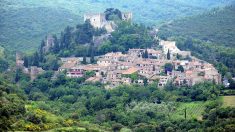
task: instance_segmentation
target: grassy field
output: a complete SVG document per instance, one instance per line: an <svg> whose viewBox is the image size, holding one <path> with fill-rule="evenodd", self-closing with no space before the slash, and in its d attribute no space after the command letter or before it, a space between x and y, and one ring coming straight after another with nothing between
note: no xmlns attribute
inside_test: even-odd
<svg viewBox="0 0 235 132"><path fill-rule="evenodd" d="M235 107L235 96L222 96L221 99L223 103L223 105L221 106L226 107Z"/></svg>
<svg viewBox="0 0 235 132"><path fill-rule="evenodd" d="M208 102L197 102L183 103L179 103L176 109L176 113L175 111L171 116L171 118L176 119L184 119L185 110L186 108L186 118L191 119L197 119L201 120L203 111L204 111L206 105L210 103L210 101L206 101Z"/></svg>

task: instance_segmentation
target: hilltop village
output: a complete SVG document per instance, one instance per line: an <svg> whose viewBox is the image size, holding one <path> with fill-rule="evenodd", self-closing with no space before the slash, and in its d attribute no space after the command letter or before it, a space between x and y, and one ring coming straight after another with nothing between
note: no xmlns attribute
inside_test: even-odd
<svg viewBox="0 0 235 132"><path fill-rule="evenodd" d="M212 81L218 84L222 83L221 82L221 76L212 64L210 64L191 55L191 51L182 51L176 47L176 41L168 41L160 40L156 35L155 39L159 42L155 47L143 49L129 49L126 53L118 52L109 52L104 55L100 56L96 56L96 63L92 64L86 64L82 63L82 57L74 57L60 58L62 64L59 68L57 72L65 72L67 77L72 78L78 78L86 76L87 72L92 73L92 76L85 81L88 82L100 82L106 86L106 88L113 88L123 84L127 85L136 84L141 85L145 85L150 84L156 82L158 85L158 87L163 87L170 82L176 86L192 86L198 83L206 81ZM93 39L93 41L99 40L98 44L107 39L116 28L117 27L114 21L108 20L104 14L99 13L97 14L88 14L84 15L84 21L89 20L91 25L95 28L99 29L104 28L107 32L106 34ZM45 71L42 68L33 66L28 68L23 67L24 62L20 54L16 54L16 65L22 68L24 73L30 74L31 80L34 80L38 74L39 74ZM54 46L54 39L51 37L47 37L45 45L42 50L45 52L49 52L51 47ZM123 13L120 15L122 21L132 21L132 13Z"/></svg>
<svg viewBox="0 0 235 132"><path fill-rule="evenodd" d="M192 56L190 52L186 51L182 51L177 48L174 41L165 41L163 40L159 42L163 50L147 49L131 49L125 54L118 52L111 52L99 57L96 64L91 64L85 65L81 64L81 59L76 57L68 58L61 58L63 65L59 68L59 72L66 71L66 76L72 78L76 78L83 77L87 71L92 71L96 74L85 81L92 82L100 82L106 84L107 88L111 88L116 87L122 84L128 84L126 85L135 84L144 85L149 84L154 82L158 82L158 86L161 87L165 86L168 82L172 81L174 85L179 86L184 86L186 85L191 86L197 83L205 81L213 81L218 84L221 83L221 76L218 72L213 66L213 65L206 62L198 59Z"/></svg>

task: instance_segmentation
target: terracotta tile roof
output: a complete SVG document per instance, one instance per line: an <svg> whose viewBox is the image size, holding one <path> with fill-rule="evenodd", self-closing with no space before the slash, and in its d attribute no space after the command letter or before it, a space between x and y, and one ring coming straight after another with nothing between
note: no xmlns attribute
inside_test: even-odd
<svg viewBox="0 0 235 132"><path fill-rule="evenodd" d="M123 71L122 74L132 74L138 71L138 69L134 67L132 67L128 69Z"/></svg>

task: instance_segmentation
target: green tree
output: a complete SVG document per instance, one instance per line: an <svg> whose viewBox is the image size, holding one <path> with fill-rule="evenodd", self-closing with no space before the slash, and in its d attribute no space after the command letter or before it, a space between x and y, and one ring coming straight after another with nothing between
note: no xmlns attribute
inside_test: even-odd
<svg viewBox="0 0 235 132"><path fill-rule="evenodd" d="M143 54L142 53L142 58L148 58L148 52L146 48Z"/></svg>
<svg viewBox="0 0 235 132"><path fill-rule="evenodd" d="M59 41L56 35L53 35L54 42L54 46L53 46L52 50L54 53L58 53L60 49L59 42Z"/></svg>
<svg viewBox="0 0 235 132"><path fill-rule="evenodd" d="M113 20L117 21L122 19L122 14L120 10L112 8L107 8L105 12L104 11L106 20Z"/></svg>
<svg viewBox="0 0 235 132"><path fill-rule="evenodd" d="M42 39L41 44L39 48L39 61L42 62L44 57L44 51L45 41L43 40ZM30 63L29 62L29 64L30 64Z"/></svg>
<svg viewBox="0 0 235 132"><path fill-rule="evenodd" d="M29 66L29 61L27 56L25 56L23 60L24 60L24 67L28 68Z"/></svg>
<svg viewBox="0 0 235 132"><path fill-rule="evenodd" d="M171 55L169 49L168 50L167 55L167 59L170 60L171 59Z"/></svg>
<svg viewBox="0 0 235 132"><path fill-rule="evenodd" d="M177 71L184 72L184 69L182 65L180 65L177 70Z"/></svg>
<svg viewBox="0 0 235 132"><path fill-rule="evenodd" d="M14 80L16 84L20 79L20 69L16 69L15 77Z"/></svg>
<svg viewBox="0 0 235 132"><path fill-rule="evenodd" d="M86 20L84 24L77 25L77 28L75 34L75 39L76 43L80 44L84 44L89 43L92 41L93 37L95 31L92 25L91 25L89 20Z"/></svg>
<svg viewBox="0 0 235 132"><path fill-rule="evenodd" d="M0 72L2 72L6 70L7 70L7 69L9 66L8 62L5 60L1 58L0 59Z"/></svg>
<svg viewBox="0 0 235 132"><path fill-rule="evenodd" d="M39 66L39 57L38 52L35 52L33 56L33 58L32 65L35 66Z"/></svg>
<svg viewBox="0 0 235 132"><path fill-rule="evenodd" d="M170 63L166 63L164 66L165 71L166 75L169 70L170 73L173 69L173 65Z"/></svg>
<svg viewBox="0 0 235 132"><path fill-rule="evenodd" d="M85 53L83 56L82 64L87 64L86 55Z"/></svg>
<svg viewBox="0 0 235 132"><path fill-rule="evenodd" d="M94 47L94 43L91 43L90 46L89 51L90 59L90 63L94 63L95 61L94 56L95 52L94 54L95 50Z"/></svg>

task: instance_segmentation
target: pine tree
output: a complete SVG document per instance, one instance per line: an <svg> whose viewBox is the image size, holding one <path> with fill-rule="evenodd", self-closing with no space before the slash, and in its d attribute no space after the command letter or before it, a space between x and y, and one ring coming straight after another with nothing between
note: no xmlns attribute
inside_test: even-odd
<svg viewBox="0 0 235 132"><path fill-rule="evenodd" d="M171 58L170 52L168 48L167 57L167 59L170 60Z"/></svg>

